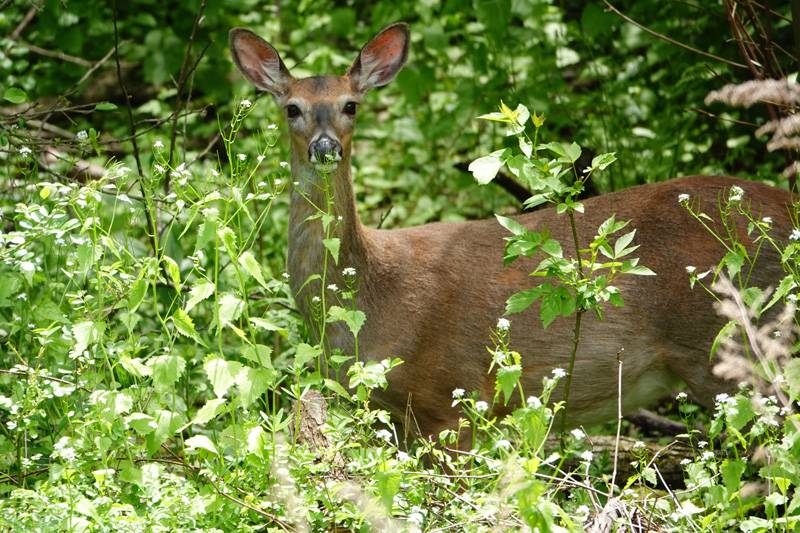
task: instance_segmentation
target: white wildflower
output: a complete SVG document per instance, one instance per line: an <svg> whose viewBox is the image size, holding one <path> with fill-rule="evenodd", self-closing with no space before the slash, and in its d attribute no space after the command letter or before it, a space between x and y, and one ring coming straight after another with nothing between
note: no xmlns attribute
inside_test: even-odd
<svg viewBox="0 0 800 533"><path fill-rule="evenodd" d="M713 460L715 456L713 451L706 451L701 454L701 460L705 461L712 460Z"/></svg>
<svg viewBox="0 0 800 533"><path fill-rule="evenodd" d="M261 154L257 156L257 162L260 163L265 159L265 156Z"/></svg>
<svg viewBox="0 0 800 533"><path fill-rule="evenodd" d="M687 465L691 463L693 461L689 460L691 459L685 458L680 461L681 466L682 465Z"/></svg>
<svg viewBox="0 0 800 533"><path fill-rule="evenodd" d="M391 442L392 437L392 433L389 431L385 429L381 429L377 431L376 432L376 437L377 437L388 442Z"/></svg>
<svg viewBox="0 0 800 533"><path fill-rule="evenodd" d="M289 164L289 163L285 161L281 161L279 164L280 167L284 169L288 169L290 165Z"/></svg>
<svg viewBox="0 0 800 533"><path fill-rule="evenodd" d="M476 402L475 403L475 410L479 413L483 413L487 411L489 407L487 402L483 401L478 401Z"/></svg>
<svg viewBox="0 0 800 533"><path fill-rule="evenodd" d="M561 368L556 368L552 370L552 372L553 376L560 379L561 378L565 378L566 374L565 370Z"/></svg>
<svg viewBox="0 0 800 533"><path fill-rule="evenodd" d="M678 198L678 202L682 204L686 203L689 201L690 197L690 195L685 193L681 193L683 194L679 194Z"/></svg>
<svg viewBox="0 0 800 533"><path fill-rule="evenodd" d="M539 397L535 396L531 396L527 398L526 403L528 407L535 408L539 408L543 405Z"/></svg>
<svg viewBox="0 0 800 533"><path fill-rule="evenodd" d="M154 166L154 170L159 174L163 174L165 171L165 167L159 164L155 164Z"/></svg>
<svg viewBox="0 0 800 533"><path fill-rule="evenodd" d="M800 229L796 228L794 228L791 233L789 238L793 241L800 241Z"/></svg>
<svg viewBox="0 0 800 533"><path fill-rule="evenodd" d="M159 139L153 143L153 148L156 150L161 150L165 148L163 142Z"/></svg>
<svg viewBox="0 0 800 533"><path fill-rule="evenodd" d="M507 450L511 449L511 442L505 439L499 439L495 444L495 448L498 449L502 449Z"/></svg>
<svg viewBox="0 0 800 533"><path fill-rule="evenodd" d="M315 303L319 303L321 302L321 298L320 297L315 295L315 296L312 297L312 302Z"/></svg>
<svg viewBox="0 0 800 533"><path fill-rule="evenodd" d="M411 456L407 453L401 450L398 450L396 454L397 460L401 462L407 462L411 460Z"/></svg>
<svg viewBox="0 0 800 533"><path fill-rule="evenodd" d="M796 294L790 294L786 296L787 303L788 302L794 304L796 304L797 303L798 297Z"/></svg>
<svg viewBox="0 0 800 533"><path fill-rule="evenodd" d="M345 276L351 277L356 275L356 269L352 267L347 267L342 270L342 274Z"/></svg>
<svg viewBox="0 0 800 533"><path fill-rule="evenodd" d="M702 440L697 443L698 447L702 449L706 447L708 444L708 442L703 440Z"/></svg>
<svg viewBox="0 0 800 533"><path fill-rule="evenodd" d="M277 129L277 125L275 124L268 124L270 125L266 126L266 129L270 130L274 130Z"/></svg>
<svg viewBox="0 0 800 533"><path fill-rule="evenodd" d="M690 265L685 267L686 272L690 274L694 273L696 271L696 267Z"/></svg>
<svg viewBox="0 0 800 533"><path fill-rule="evenodd" d="M25 158L29 157L32 153L31 149L26 146L21 146L18 150L19 155L24 158Z"/></svg>
<svg viewBox="0 0 800 533"><path fill-rule="evenodd" d="M680 392L675 397L677 401L686 401L688 398L688 396L686 392Z"/></svg>
<svg viewBox="0 0 800 533"><path fill-rule="evenodd" d="M644 449L646 446L644 442L642 441L636 441L633 446L633 449Z"/></svg>
<svg viewBox="0 0 800 533"><path fill-rule="evenodd" d="M465 395L465 390L461 388L457 388L452 391L452 397L455 399L461 398Z"/></svg>
<svg viewBox="0 0 800 533"><path fill-rule="evenodd" d="M86 130L82 130L78 132L76 136L77 140L82 141L84 141L88 139L88 134Z"/></svg>
<svg viewBox="0 0 800 533"><path fill-rule="evenodd" d="M730 188L728 200L731 202L737 202L742 200L744 194L744 190L740 187L735 185Z"/></svg>
<svg viewBox="0 0 800 533"><path fill-rule="evenodd" d="M281 186L283 182L282 181L280 178L276 178L274 181L274 185L277 187Z"/></svg>
<svg viewBox="0 0 800 533"><path fill-rule="evenodd" d="M329 284L327 287L327 289L334 292L338 291L339 287L335 284Z"/></svg>
<svg viewBox="0 0 800 533"><path fill-rule="evenodd" d="M581 429L577 428L570 431L571 435L577 440L581 440L585 438L586 434Z"/></svg>
<svg viewBox="0 0 800 533"><path fill-rule="evenodd" d="M283 279L288 281L290 277L289 273L285 272L281 274Z"/></svg>
<svg viewBox="0 0 800 533"><path fill-rule="evenodd" d="M761 222L768 225L772 225L773 221L771 217L766 216L761 219Z"/></svg>
<svg viewBox="0 0 800 533"><path fill-rule="evenodd" d="M715 398L715 402L718 404L727 403L730 397L727 393L719 393L721 394L717 394Z"/></svg>
<svg viewBox="0 0 800 533"><path fill-rule="evenodd" d="M581 452L580 456L583 461L587 462L591 462L593 459L593 452L586 450L588 451L585 451Z"/></svg>
<svg viewBox="0 0 800 533"><path fill-rule="evenodd" d="M241 101L240 104L242 108L247 109L251 107L252 106L252 102L248 99L245 99Z"/></svg>
<svg viewBox="0 0 800 533"><path fill-rule="evenodd" d="M509 320L505 318L499 318L497 322L497 326L496 327L498 331L508 331L510 328L511 324Z"/></svg>
<svg viewBox="0 0 800 533"><path fill-rule="evenodd" d="M247 158L247 154L242 153L238 153L240 154L237 154L237 158L241 161L245 161Z"/></svg>

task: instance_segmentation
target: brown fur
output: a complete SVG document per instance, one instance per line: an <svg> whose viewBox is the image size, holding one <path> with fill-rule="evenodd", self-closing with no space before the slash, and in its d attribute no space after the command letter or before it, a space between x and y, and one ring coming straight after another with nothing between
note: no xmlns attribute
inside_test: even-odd
<svg viewBox="0 0 800 533"><path fill-rule="evenodd" d="M343 148L343 158L329 179L335 194L334 213L342 217L334 231L341 240L340 264L330 270L327 282L343 286L342 267L354 267L358 273L357 307L368 315L358 341L360 359L402 358L406 362L389 374L389 388L377 397L401 418L409 401L419 430L427 436L456 425L460 412L450 406L453 388L479 391L481 398L490 401L494 391L488 352L489 336L509 296L538 282L527 275L534 267L532 259L503 267L503 238L509 234L493 219L458 223L439 223L394 230L375 230L362 225L356 212L351 180L350 150L354 120L338 111L345 101L359 102L365 90L392 78L397 71L363 72L361 54L346 76L295 80L288 75L274 84L269 77L252 79L258 65L238 65L255 84L272 91L283 106L293 102L304 110L302 120L290 121L293 173L300 186L292 193L288 266L298 306L310 321L310 297L320 291L318 283L301 288L309 275L321 273L324 254L321 221L307 219L316 212L309 202L323 206L322 178L308 160L308 145L320 132L335 136ZM787 211L789 193L765 185L724 177L696 176L624 190L584 201L586 215L576 215L582 245L589 243L600 223L613 213L637 229L635 244L642 244L636 255L659 275L652 277L623 276L618 283L626 303L623 308L608 308L604 321L586 315L571 391L570 424L587 424L610 419L615 413L617 383L616 354L622 350L623 402L625 411L648 405L669 393L679 379L685 381L700 400L711 405L715 394L731 387L712 375L708 357L710 342L723 322L714 314L709 296L701 289L690 290L685 267L692 264L701 270L716 264L725 252L719 243L677 203L679 193L702 199L703 211L714 215L718 197L734 184L741 186L759 216L770 216L784 238L791 226ZM572 340L573 319L559 319L543 331L536 306L512 318L511 346L523 355L522 387L527 395L539 392L542 378L558 367L566 369ZM406 27L392 26L364 48L372 55L364 64L399 69L407 54ZM547 209L516 217L527 227L549 232L571 250L567 218ZM776 256L768 248L750 283L764 287L775 284L781 271ZM330 324L325 334L329 345L353 354L355 342L343 324ZM329 106L325 124L315 121L314 106ZM232 48L254 46L251 34L238 43L232 34ZM234 56L256 58L269 55L262 50ZM273 58L270 63L275 69L283 63Z"/></svg>

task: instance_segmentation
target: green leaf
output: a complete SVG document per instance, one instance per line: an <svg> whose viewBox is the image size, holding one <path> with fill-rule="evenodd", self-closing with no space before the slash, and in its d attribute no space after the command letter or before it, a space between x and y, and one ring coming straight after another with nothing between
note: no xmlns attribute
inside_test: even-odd
<svg viewBox="0 0 800 533"><path fill-rule="evenodd" d="M500 225L516 236L524 235L528 230L521 224L513 219L496 214L495 216Z"/></svg>
<svg viewBox="0 0 800 533"><path fill-rule="evenodd" d="M205 424L214 418L218 415L222 407L226 402L227 400L223 398L216 398L207 401L203 407L196 413L189 425L193 425L195 424L200 425Z"/></svg>
<svg viewBox="0 0 800 533"><path fill-rule="evenodd" d="M340 396L349 399L351 396L341 384L337 381L327 378L326 377L323 381L326 387Z"/></svg>
<svg viewBox="0 0 800 533"><path fill-rule="evenodd" d="M149 366L152 368L153 384L160 392L171 390L173 386L184 372L186 364L185 360L181 357L176 355L162 355L151 358L148 362Z"/></svg>
<svg viewBox="0 0 800 533"><path fill-rule="evenodd" d="M505 314L513 314L521 312L525 310L539 298L540 298L543 292L542 286L521 291L514 294L507 299Z"/></svg>
<svg viewBox="0 0 800 533"><path fill-rule="evenodd" d="M222 358L214 357L205 361L203 367L212 385L215 395L219 398L223 397L235 383L237 375L244 365L235 361L228 361Z"/></svg>
<svg viewBox="0 0 800 533"><path fill-rule="evenodd" d="M787 362L784 368L784 375L787 381L790 397L791 395L793 401L800 401L800 359L794 358Z"/></svg>
<svg viewBox="0 0 800 533"><path fill-rule="evenodd" d="M520 379L522 371L521 367L518 365L513 365L511 366L498 368L496 376L496 389L504 395L504 405L507 405L510 398Z"/></svg>
<svg viewBox="0 0 800 533"><path fill-rule="evenodd" d="M652 485L657 485L656 472L654 468L650 467L645 467L642 471L642 476L645 480Z"/></svg>
<svg viewBox="0 0 800 533"><path fill-rule="evenodd" d="M614 152L608 153L601 154L593 158L591 164L591 170L598 170L602 171L617 160Z"/></svg>
<svg viewBox="0 0 800 533"><path fill-rule="evenodd" d="M562 248L559 242L553 239L548 239L543 243L541 247L542 251L546 253L552 257L562 258L563 256Z"/></svg>
<svg viewBox="0 0 800 533"><path fill-rule="evenodd" d="M366 320L366 316L365 313L359 310L345 309L338 306L331 306L328 310L328 315L327 322L336 322L341 321L345 322L353 336L356 337Z"/></svg>
<svg viewBox="0 0 800 533"><path fill-rule="evenodd" d="M222 227L217 230L217 236L222 242L228 254L232 259L236 259L238 255L236 243L236 234L231 228L227 227Z"/></svg>
<svg viewBox="0 0 800 533"><path fill-rule="evenodd" d="M157 429L157 424L152 416L142 413L133 413L125 418L126 423L140 435L144 436L149 434Z"/></svg>
<svg viewBox="0 0 800 533"><path fill-rule="evenodd" d="M626 261L620 271L626 274L645 276L654 276L657 274L647 267L642 265L632 265Z"/></svg>
<svg viewBox="0 0 800 533"><path fill-rule="evenodd" d="M97 104L96 105L94 109L96 111L109 111L118 109L117 105L109 102L101 102Z"/></svg>
<svg viewBox="0 0 800 533"><path fill-rule="evenodd" d="M239 263L245 270L249 274L263 287L267 288L267 284L262 272L261 267L251 251L248 250L241 254L238 260Z"/></svg>
<svg viewBox="0 0 800 533"><path fill-rule="evenodd" d="M28 96L26 92L19 88L15 87L8 87L5 91L3 95L4 100L8 101L14 104L20 104L28 101Z"/></svg>
<svg viewBox="0 0 800 533"><path fill-rule="evenodd" d="M197 304L214 294L215 288L215 284L208 281L203 281L193 286L189 293L189 298L184 307L185 312L187 313L193 309Z"/></svg>
<svg viewBox="0 0 800 533"><path fill-rule="evenodd" d="M237 319L243 310L244 302L232 294L228 293L220 298L219 313L219 319L222 325L228 325Z"/></svg>
<svg viewBox="0 0 800 533"><path fill-rule="evenodd" d="M192 339L202 345L206 345L198 336L192 319L187 312L180 308L177 308L171 318L172 321L175 326L176 330L179 334Z"/></svg>
<svg viewBox="0 0 800 533"><path fill-rule="evenodd" d="M181 286L180 269L177 263L173 259L168 256L164 255L162 259L165 269L170 277L170 279L174 287L179 291Z"/></svg>
<svg viewBox="0 0 800 533"><path fill-rule="evenodd" d="M155 419L157 427L154 431L146 436L146 443L148 454L153 455L167 439L171 436L181 427L184 420L183 415L166 410L157 411Z"/></svg>
<svg viewBox="0 0 800 533"><path fill-rule="evenodd" d="M214 444L207 436L201 435L196 435L185 440L185 445L188 451L192 451L200 449L203 449L212 453L218 456L218 452Z"/></svg>
<svg viewBox="0 0 800 533"><path fill-rule="evenodd" d="M732 278L739 274L744 263L744 256L736 251L729 251L725 256L721 262L726 266L728 272L728 276Z"/></svg>
<svg viewBox="0 0 800 533"><path fill-rule="evenodd" d="M552 152L568 163L573 164L580 157L581 151L581 147L574 142L570 144L562 143L547 143L539 146L540 149L546 149Z"/></svg>
<svg viewBox="0 0 800 533"><path fill-rule="evenodd" d="M73 325L72 329L72 333L74 340L74 344L69 356L74 357L79 356L91 346L99 342L102 337L105 330L105 322L82 321Z"/></svg>
<svg viewBox="0 0 800 533"><path fill-rule="evenodd" d="M732 496L739 491L741 483L741 477L746 467L746 463L741 460L724 459L721 464L721 471L723 482L729 493Z"/></svg>
<svg viewBox="0 0 800 533"><path fill-rule="evenodd" d="M323 239L322 243L331 255L334 261L334 263L338 265L340 245L340 238L331 238L329 239Z"/></svg>
<svg viewBox="0 0 800 533"><path fill-rule="evenodd" d="M317 345L313 346L305 343L301 343L297 345L295 355L295 368L300 368L304 366L309 362L316 359L322 352L321 348Z"/></svg>
<svg viewBox="0 0 800 533"><path fill-rule="evenodd" d="M271 353L272 355L272 348L268 346L260 344L256 344L251 346L245 346L242 350L242 355L246 358L266 368L272 368Z"/></svg>
<svg viewBox="0 0 800 533"><path fill-rule="evenodd" d="M772 307L776 303L787 295L794 287L794 281L793 277L790 273L782 279L778 287L773 294L769 302L761 310L762 313Z"/></svg>
<svg viewBox="0 0 800 533"><path fill-rule="evenodd" d="M142 303L147 292L148 284L146 280L140 278L133 283L128 294L128 308L129 312L134 313Z"/></svg>
<svg viewBox="0 0 800 533"><path fill-rule="evenodd" d="M236 377L236 384L240 394L239 398L241 406L246 408L253 404L257 399L267 392L275 380L276 372L270 369L262 368L255 369L245 365L238 373Z"/></svg>
<svg viewBox="0 0 800 533"><path fill-rule="evenodd" d="M119 360L120 365L129 373L134 376L140 378L146 377L152 375L152 369L143 363L141 359L137 358L131 358L123 355Z"/></svg>
<svg viewBox="0 0 800 533"><path fill-rule="evenodd" d="M486 156L481 157L471 162L468 168L478 183L484 185L492 181L496 176L503 164L507 149L502 149L494 152Z"/></svg>
<svg viewBox="0 0 800 533"><path fill-rule="evenodd" d="M217 227L218 219L214 216L206 216L198 231L195 246L195 252L206 247L208 243L213 241L217 232Z"/></svg>
<svg viewBox="0 0 800 533"><path fill-rule="evenodd" d="M635 229L618 238L615 243L614 248L614 258L622 257L635 250L635 248L633 248L628 251L626 249L633 240L635 236L636 231Z"/></svg>

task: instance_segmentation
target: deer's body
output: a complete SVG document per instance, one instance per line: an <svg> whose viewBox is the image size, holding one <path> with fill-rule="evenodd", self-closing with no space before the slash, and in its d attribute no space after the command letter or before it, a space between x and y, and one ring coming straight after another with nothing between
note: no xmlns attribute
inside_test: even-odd
<svg viewBox="0 0 800 533"><path fill-rule="evenodd" d="M538 283L527 274L534 268L532 260L502 266L505 231L494 219L455 223L437 223L404 229L378 230L363 226L357 214L351 181L350 148L352 121L335 115L347 102L358 102L366 89L388 83L405 60L408 30L397 24L383 31L366 46L346 76L292 79L272 47L245 30L233 30L231 40L237 65L258 86L273 93L283 106L300 108L298 116L289 108L292 137L292 170L298 185L291 198L288 270L297 303L306 320L313 323L311 297L321 290L319 283L304 284L310 275L321 274L325 255L323 226L319 218L308 219L326 202L317 155L339 156L328 177L334 200L334 214L340 218L331 231L342 242L338 267L329 260L326 281L343 288L342 267L356 268L358 283L356 305L368 318L358 337L358 354L361 359L401 358L405 363L389 373L389 388L377 397L402 420L410 405L414 424L425 436L456 425L459 412L451 406L453 388L476 390L485 401L494 396L494 377L488 373L490 335L510 295ZM735 184L741 186L757 214L772 217L776 228L791 228L787 212L789 193L768 186L729 178L698 176L634 188L585 201L585 215L577 215L579 242L589 243L601 222L612 214L636 227L641 263L656 271L657 277L624 276L617 281L626 306L609 310L604 321L586 315L572 385L569 411L571 424L588 424L613 418L617 408L617 354L622 350L623 408L629 410L650 404L672 391L679 379L686 382L699 400L711 404L715 394L731 387L713 374L708 359L710 343L722 323L713 311L710 297L700 289L690 290L685 267L692 264L701 270L717 264L724 248L678 204L679 193L699 197L706 212L715 213L718 196ZM573 334L573 319L558 319L544 331L536 307L512 318L511 347L522 354L523 388L529 395L540 390L542 377L567 366ZM546 208L516 218L531 229L549 229L553 237L566 244L571 242L567 219ZM768 287L777 281L781 269L771 250L766 250L751 284ZM327 324L325 341L351 355L355 350L354 339L343 323Z"/></svg>

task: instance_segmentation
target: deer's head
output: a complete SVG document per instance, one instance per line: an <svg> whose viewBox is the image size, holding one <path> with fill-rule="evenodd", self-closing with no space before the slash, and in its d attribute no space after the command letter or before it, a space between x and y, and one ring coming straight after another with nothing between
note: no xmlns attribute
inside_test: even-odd
<svg viewBox="0 0 800 533"><path fill-rule="evenodd" d="M330 75L296 79L291 75L275 49L267 42L248 29L236 28L230 31L230 46L234 62L245 77L258 88L272 94L285 112L291 136L293 156L300 164L310 164L315 167L338 165L339 161L349 160L351 142L357 110L365 93L371 88L384 86L393 80L406 61L409 44L409 30L405 23L397 23L386 27L365 45L345 75L341 76Z"/></svg>

